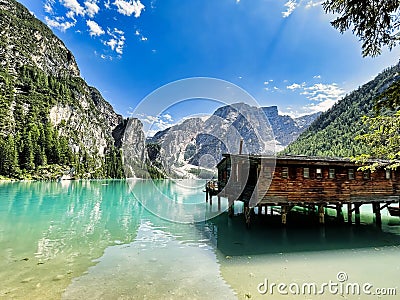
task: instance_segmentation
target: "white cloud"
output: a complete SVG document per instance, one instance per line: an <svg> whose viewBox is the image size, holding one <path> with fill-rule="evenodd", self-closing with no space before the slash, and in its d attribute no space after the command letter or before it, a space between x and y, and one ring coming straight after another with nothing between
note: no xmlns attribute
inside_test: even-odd
<svg viewBox="0 0 400 300"><path fill-rule="evenodd" d="M110 9L111 8L110 4L110 0L106 0L108 1L104 1L104 6L106 9Z"/></svg>
<svg viewBox="0 0 400 300"><path fill-rule="evenodd" d="M125 38L124 33L123 31L116 28L112 30L108 28L107 30L107 34L111 37L108 41L104 42L104 44L110 47L112 51L114 51L119 54L121 55L123 54L123 50L125 43Z"/></svg>
<svg viewBox="0 0 400 300"><path fill-rule="evenodd" d="M110 38L110 40L106 42L106 45L110 46L110 48L114 51L116 47L116 46L118 43L118 41L112 38L111 40Z"/></svg>
<svg viewBox="0 0 400 300"><path fill-rule="evenodd" d="M315 104L315 103L310 104L305 106L304 109L309 113L323 112L327 110L333 106L337 101L336 100L328 99L321 102Z"/></svg>
<svg viewBox="0 0 400 300"><path fill-rule="evenodd" d="M98 12L99 12L100 8L97 3L99 1L95 0L87 0L89 1L85 1L84 6L85 4L85 11L89 17L93 18Z"/></svg>
<svg viewBox="0 0 400 300"><path fill-rule="evenodd" d="M335 83L329 84L317 83L312 86L308 87L305 87L303 92L300 94L304 95L310 100L319 102L330 101L329 103L331 103L331 101L335 102L342 98L345 94L345 91L341 88Z"/></svg>
<svg viewBox="0 0 400 300"><path fill-rule="evenodd" d="M142 33L138 30L136 30L135 33L136 36L139 36L141 41L147 41L148 39L148 38L141 34Z"/></svg>
<svg viewBox="0 0 400 300"><path fill-rule="evenodd" d="M315 79L321 79L321 75L316 75L312 77Z"/></svg>
<svg viewBox="0 0 400 300"><path fill-rule="evenodd" d="M46 13L52 14L53 12L53 8L51 4L51 3L48 2L44 4L44 9Z"/></svg>
<svg viewBox="0 0 400 300"><path fill-rule="evenodd" d="M114 32L117 34L122 35L124 35L124 31L120 30L116 28L114 28Z"/></svg>
<svg viewBox="0 0 400 300"><path fill-rule="evenodd" d="M312 0L308 2L305 7L306 8L308 9L309 8L315 7L320 5L325 1L314 1Z"/></svg>
<svg viewBox="0 0 400 300"><path fill-rule="evenodd" d="M71 19L75 21L76 21L75 17L75 13L73 11L69 11L66 13L66 17Z"/></svg>
<svg viewBox="0 0 400 300"><path fill-rule="evenodd" d="M61 2L65 8L69 9L74 14L82 16L86 15L85 14L85 9L81 6L77 0L61 0Z"/></svg>
<svg viewBox="0 0 400 300"><path fill-rule="evenodd" d="M164 114L162 117L168 121L172 122L173 120L172 116L169 114Z"/></svg>
<svg viewBox="0 0 400 300"><path fill-rule="evenodd" d="M335 83L325 84L327 83L318 83L309 85L305 82L301 83L294 83L286 87L287 89L297 93L306 97L311 103L303 106L296 109L291 108L287 108L285 113L289 115L298 117L300 116L317 112L322 112L327 110L333 106L336 102L342 99L345 95L345 90L340 87ZM318 75L312 78L319 78Z"/></svg>
<svg viewBox="0 0 400 300"><path fill-rule="evenodd" d="M121 14L128 16L131 16L133 13L136 18L140 17L141 13L145 8L145 6L139 1L141 0L128 0L130 1L122 0L115 0L113 4L117 7L117 11Z"/></svg>
<svg viewBox="0 0 400 300"><path fill-rule="evenodd" d="M302 88L305 84L305 83L300 84L294 83L293 84L286 87L286 88L290 90L294 90Z"/></svg>
<svg viewBox="0 0 400 300"><path fill-rule="evenodd" d="M47 25L51 28L55 28L60 30L60 31L64 32L68 29L74 26L75 26L76 22L65 21L61 21L53 19L48 18L50 17L45 16L45 21Z"/></svg>
<svg viewBox="0 0 400 300"><path fill-rule="evenodd" d="M87 20L86 23L89 28L89 32L90 36L99 36L105 34L105 32L95 21L91 20Z"/></svg>
<svg viewBox="0 0 400 300"><path fill-rule="evenodd" d="M296 0L289 0L283 5L286 7L286 11L282 12L282 16L285 18L289 17L298 6L298 2L297 4Z"/></svg>
<svg viewBox="0 0 400 300"><path fill-rule="evenodd" d="M141 115L137 116L144 124L146 123L149 125L144 126L146 136L152 136L159 131L164 130L174 125L175 125L172 116L168 114L165 114L161 116Z"/></svg>

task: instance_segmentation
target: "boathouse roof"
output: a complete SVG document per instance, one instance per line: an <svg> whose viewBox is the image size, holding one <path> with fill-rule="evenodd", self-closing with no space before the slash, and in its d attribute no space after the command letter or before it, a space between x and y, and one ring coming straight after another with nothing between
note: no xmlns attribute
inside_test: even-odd
<svg viewBox="0 0 400 300"><path fill-rule="evenodd" d="M303 164L311 165L315 164L322 165L339 165L344 166L346 165L359 166L362 164L356 163L349 158L337 157L308 156L306 155L285 155L281 156L267 155L241 154L232 154L226 153L222 154L223 158L217 165L217 167L227 159L227 158L234 157L239 160L241 159L246 160L254 161L269 160L273 160L277 163L282 164L286 164L305 165ZM377 159L370 159L367 163L377 163L383 167L391 163L389 160Z"/></svg>

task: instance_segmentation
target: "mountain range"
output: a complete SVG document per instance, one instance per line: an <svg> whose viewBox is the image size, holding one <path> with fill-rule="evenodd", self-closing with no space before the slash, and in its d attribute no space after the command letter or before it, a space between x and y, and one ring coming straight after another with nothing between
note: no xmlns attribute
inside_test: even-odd
<svg viewBox="0 0 400 300"><path fill-rule="evenodd" d="M0 176L24 179L54 179L66 174L80 178L160 177L166 176L183 177L193 176L208 177L225 152L233 153L266 154L276 153L327 156L352 156L367 150L364 145L355 142L354 137L367 130L360 121L363 115L373 115L374 99L389 87L400 80L400 64L385 70L374 79L348 95L326 112L295 118L279 114L277 106L265 107L255 107L242 103L220 107L207 119L191 118L158 133L146 140L141 121L134 118L125 118L117 114L96 88L90 86L81 78L79 68L73 55L64 44L47 26L37 19L22 5L14 0L0 0L0 154Z"/></svg>
<svg viewBox="0 0 400 300"><path fill-rule="evenodd" d="M294 119L286 115L279 115L277 106L265 107L256 107L243 103L237 103L218 108L213 115L205 120L198 118L190 118L179 124L157 133L147 141L151 161L158 166L169 176L190 177L190 173L197 175L202 170L205 177L211 174L205 170L212 169L221 160L223 153L238 153L241 139L243 142L242 153L255 154L274 154L283 149L297 138L312 122L320 113L309 115Z"/></svg>

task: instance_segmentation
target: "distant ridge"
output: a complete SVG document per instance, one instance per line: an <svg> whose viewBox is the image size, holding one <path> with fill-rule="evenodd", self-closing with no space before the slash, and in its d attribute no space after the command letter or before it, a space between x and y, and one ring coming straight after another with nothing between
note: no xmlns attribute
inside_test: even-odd
<svg viewBox="0 0 400 300"><path fill-rule="evenodd" d="M363 115L373 116L374 99L394 83L400 80L400 61L398 64L385 70L373 79L348 95L338 102L330 109L322 114L311 124L309 128L300 135L298 139L281 152L281 154L299 154L303 155L348 157L367 152L364 145L359 144L355 139L356 136L366 132L366 128L361 121Z"/></svg>

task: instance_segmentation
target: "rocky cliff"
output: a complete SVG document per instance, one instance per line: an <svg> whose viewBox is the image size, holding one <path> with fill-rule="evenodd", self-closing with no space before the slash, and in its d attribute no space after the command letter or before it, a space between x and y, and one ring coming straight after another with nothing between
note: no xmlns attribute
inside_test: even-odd
<svg viewBox="0 0 400 300"><path fill-rule="evenodd" d="M313 121L321 114L320 112L296 118L293 118L287 115L279 115L277 106L272 106L270 107L264 107L262 108L268 119L270 123L274 133L275 138L277 142L277 151L281 150L288 146L291 143L296 140L303 131L310 126Z"/></svg>
<svg viewBox="0 0 400 300"><path fill-rule="evenodd" d="M204 121L198 118L187 119L182 123L171 127L156 134L148 140L148 147L150 159L161 166L170 176L178 176L189 177L194 166L210 170L221 160L223 153L239 153L240 140L243 140L243 146L242 153L257 154L269 154L278 152L299 136L319 114L316 114L295 119L288 116L279 115L276 106L260 108L250 106L243 103L238 103L232 105L224 106L216 110L212 116Z"/></svg>
<svg viewBox="0 0 400 300"><path fill-rule="evenodd" d="M81 77L74 57L61 40L55 36L49 28L33 16L24 6L13 0L0 0L0 135L4 141L0 144L0 148L8 153L7 159L0 160L0 175L13 176L25 176L42 172L49 165L65 165L72 166L80 176L95 177L122 177L121 154L120 148L124 145L124 149L135 148L134 153L139 165L145 161L146 154L140 120L134 119L128 121L137 127L136 135L131 133L125 136L123 119L101 95L97 89L89 86ZM134 172L129 175L135 176Z"/></svg>

